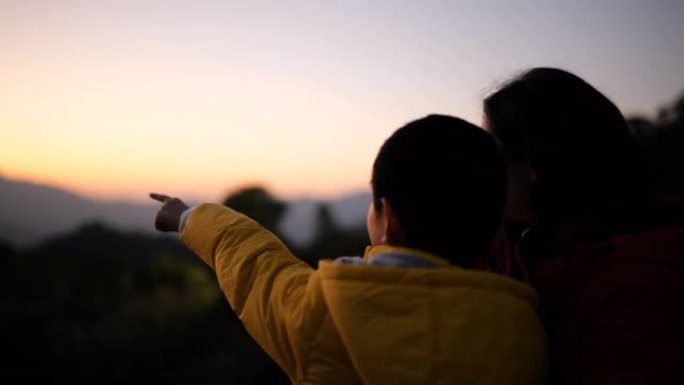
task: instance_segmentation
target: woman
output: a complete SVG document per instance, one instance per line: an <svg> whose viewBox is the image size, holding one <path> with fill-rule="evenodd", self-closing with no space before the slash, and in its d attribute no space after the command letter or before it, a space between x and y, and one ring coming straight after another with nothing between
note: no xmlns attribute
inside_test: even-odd
<svg viewBox="0 0 684 385"><path fill-rule="evenodd" d="M626 121L616 106L592 86L573 74L555 68L534 68L511 80L484 101L484 127L498 138L510 162L510 198L507 211L509 223L530 222L522 235L507 231L508 245L497 258L500 272L528 281L538 290L542 301L542 311L552 350L552 382L564 384L619 384L684 383L684 375L680 368L684 354L684 312L680 306L684 292L684 206L672 200L656 197L649 163L630 134Z"/></svg>

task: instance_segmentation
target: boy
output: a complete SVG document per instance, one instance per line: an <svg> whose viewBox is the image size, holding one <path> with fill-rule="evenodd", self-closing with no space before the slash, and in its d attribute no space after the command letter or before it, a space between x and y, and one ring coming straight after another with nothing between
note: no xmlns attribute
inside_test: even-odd
<svg viewBox="0 0 684 385"><path fill-rule="evenodd" d="M496 143L487 133L473 125L453 117L433 115L410 123L396 131L381 147L372 169L373 200L369 208L367 224L371 245L363 258L340 258L334 261L321 261L316 271L292 255L276 237L243 215L220 205L204 204L191 210L178 199L152 193L152 198L165 202L158 214L156 227L164 232L180 229L182 240L216 272L222 291L252 336L266 350L296 384L540 384L545 382L546 362L545 336L535 310L537 298L530 286L502 276L470 269L486 251L501 219L506 193L505 161Z"/></svg>

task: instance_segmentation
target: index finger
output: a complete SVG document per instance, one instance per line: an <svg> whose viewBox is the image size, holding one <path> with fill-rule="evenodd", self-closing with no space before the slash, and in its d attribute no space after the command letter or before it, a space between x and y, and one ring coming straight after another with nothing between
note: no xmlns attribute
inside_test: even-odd
<svg viewBox="0 0 684 385"><path fill-rule="evenodd" d="M150 198L151 198L160 202L164 203L172 198L166 195L162 194L155 193L151 193L149 194Z"/></svg>

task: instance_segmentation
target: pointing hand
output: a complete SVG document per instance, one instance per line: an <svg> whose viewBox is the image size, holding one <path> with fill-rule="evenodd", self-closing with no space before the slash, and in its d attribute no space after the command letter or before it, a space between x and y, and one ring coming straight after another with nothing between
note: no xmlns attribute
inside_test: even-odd
<svg viewBox="0 0 684 385"><path fill-rule="evenodd" d="M177 198L173 198L166 195L154 193L150 193L149 197L163 203L156 216L155 225L156 229L165 232L169 232L178 231L181 214L190 207Z"/></svg>

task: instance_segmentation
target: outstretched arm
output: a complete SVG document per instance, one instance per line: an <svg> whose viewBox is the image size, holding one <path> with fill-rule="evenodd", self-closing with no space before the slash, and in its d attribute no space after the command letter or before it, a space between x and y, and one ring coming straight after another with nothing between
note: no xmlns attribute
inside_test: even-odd
<svg viewBox="0 0 684 385"><path fill-rule="evenodd" d="M215 271L221 288L232 307L243 322L246 328L255 339L293 379L301 376L303 359L308 339L301 335L305 322L310 322L314 298L307 289L314 270L295 257L278 238L251 219L227 207L213 204L203 204L195 208L182 231L181 240ZM181 214L189 208L181 200L158 194L150 195L164 204L157 215L156 226L160 231L173 231L178 229Z"/></svg>

